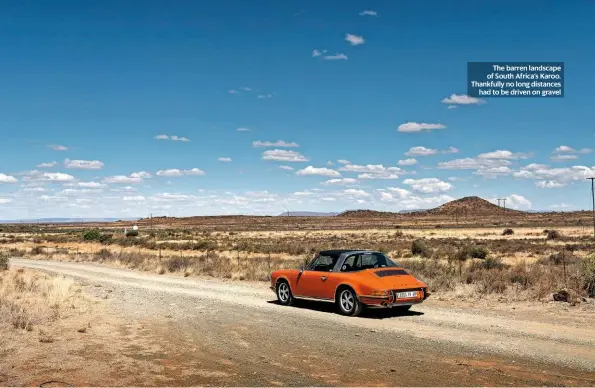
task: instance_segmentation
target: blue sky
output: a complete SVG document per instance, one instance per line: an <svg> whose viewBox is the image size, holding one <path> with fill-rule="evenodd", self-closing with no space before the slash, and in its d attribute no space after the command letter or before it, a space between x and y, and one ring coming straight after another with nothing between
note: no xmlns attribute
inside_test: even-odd
<svg viewBox="0 0 595 388"><path fill-rule="evenodd" d="M433 207L462 196L477 195L489 199L509 197L508 205L519 209L556 210L589 209L590 187L584 178L595 175L593 108L595 84L593 51L595 4L590 0L458 1L210 1L30 1L4 1L0 6L0 107L0 219L66 216L131 217L152 214L185 216L208 214L277 214L287 210L336 211L357 208L396 210ZM465 98L468 61L565 62L565 98L494 98L481 101Z"/></svg>

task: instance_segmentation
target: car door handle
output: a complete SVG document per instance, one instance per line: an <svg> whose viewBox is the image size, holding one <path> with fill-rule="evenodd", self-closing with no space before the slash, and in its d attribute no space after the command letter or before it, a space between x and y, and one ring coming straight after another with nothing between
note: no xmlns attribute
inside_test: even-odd
<svg viewBox="0 0 595 388"><path fill-rule="evenodd" d="M327 276L321 276L321 280L325 281L327 278Z"/></svg>

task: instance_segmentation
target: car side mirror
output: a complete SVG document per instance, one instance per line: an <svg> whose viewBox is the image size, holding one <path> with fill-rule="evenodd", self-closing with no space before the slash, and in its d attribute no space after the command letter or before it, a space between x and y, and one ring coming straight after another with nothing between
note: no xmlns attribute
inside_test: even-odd
<svg viewBox="0 0 595 388"><path fill-rule="evenodd" d="M303 273L304 269L301 265L299 268L298 266L298 273L301 274Z"/></svg>

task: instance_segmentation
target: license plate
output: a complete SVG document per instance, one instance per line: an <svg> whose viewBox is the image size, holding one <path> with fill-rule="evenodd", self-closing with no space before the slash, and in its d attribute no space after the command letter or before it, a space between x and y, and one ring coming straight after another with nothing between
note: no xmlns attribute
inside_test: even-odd
<svg viewBox="0 0 595 388"><path fill-rule="evenodd" d="M400 292L396 293L396 297L397 299L410 298L414 298L418 296L418 292L416 291L410 291L406 292Z"/></svg>

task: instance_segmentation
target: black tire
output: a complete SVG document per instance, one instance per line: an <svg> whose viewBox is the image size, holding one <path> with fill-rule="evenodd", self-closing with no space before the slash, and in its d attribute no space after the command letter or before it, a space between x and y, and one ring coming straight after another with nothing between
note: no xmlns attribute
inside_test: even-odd
<svg viewBox="0 0 595 388"><path fill-rule="evenodd" d="M280 304L289 306L295 304L295 299L291 291L291 289L287 281L283 280L277 281L276 291L277 299Z"/></svg>
<svg viewBox="0 0 595 388"><path fill-rule="evenodd" d="M364 306L359 300L355 292L351 288L345 287L339 290L337 294L336 301L339 311L342 315L351 316L356 316L360 315L362 311Z"/></svg>
<svg viewBox="0 0 595 388"><path fill-rule="evenodd" d="M404 306L397 306L393 307L394 310L402 313L406 312L410 310L412 306L410 305L406 305Z"/></svg>

